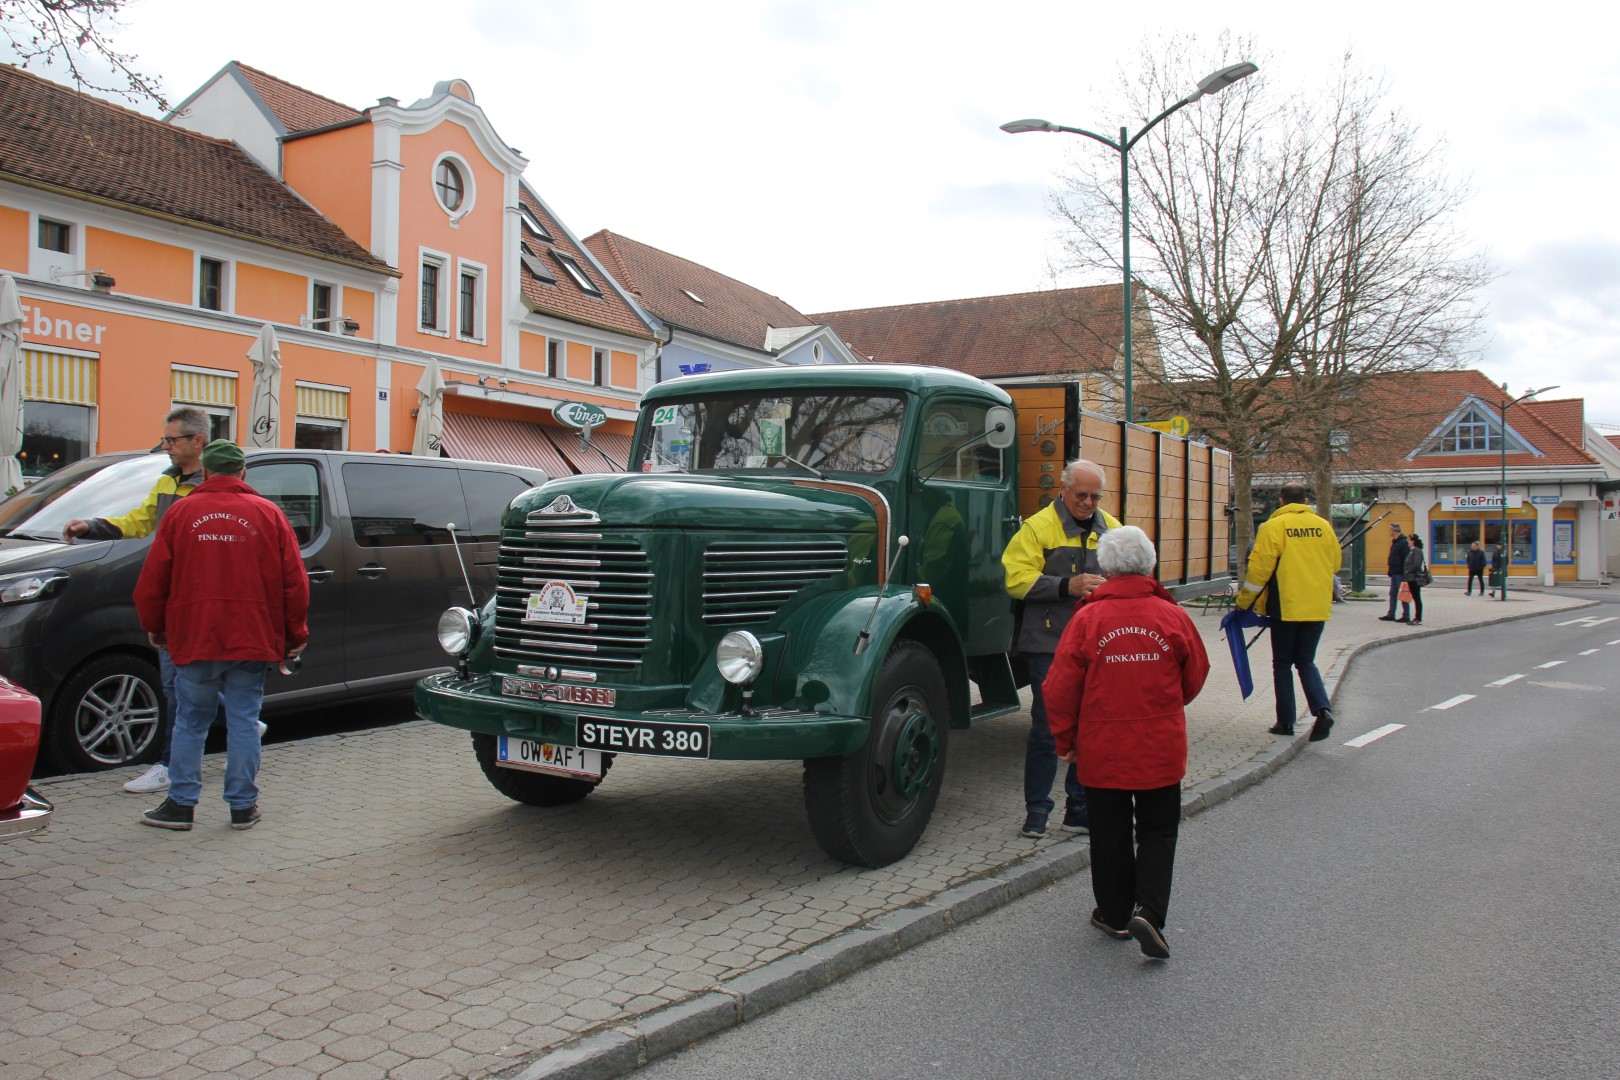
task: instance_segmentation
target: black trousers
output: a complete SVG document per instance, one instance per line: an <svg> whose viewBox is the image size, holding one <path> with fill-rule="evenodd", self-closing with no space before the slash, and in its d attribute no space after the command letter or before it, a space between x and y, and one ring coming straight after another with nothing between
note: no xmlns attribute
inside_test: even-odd
<svg viewBox="0 0 1620 1080"><path fill-rule="evenodd" d="M1140 791L1086 787L1090 823L1091 874L1096 905L1104 922L1122 930L1137 908L1158 928L1164 929L1167 913L1181 810L1180 785L1176 784L1152 790Z"/></svg>
<svg viewBox="0 0 1620 1080"><path fill-rule="evenodd" d="M1486 584L1483 570L1470 570L1468 571L1466 595L1472 595L1474 582L1478 580L1481 594L1486 591Z"/></svg>

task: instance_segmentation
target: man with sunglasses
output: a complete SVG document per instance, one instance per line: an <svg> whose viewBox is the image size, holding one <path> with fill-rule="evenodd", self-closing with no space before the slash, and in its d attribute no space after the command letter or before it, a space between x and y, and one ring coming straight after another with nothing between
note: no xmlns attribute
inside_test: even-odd
<svg viewBox="0 0 1620 1080"><path fill-rule="evenodd" d="M1079 458L1065 465L1058 498L1024 521L1002 555L1007 591L1021 606L1014 648L1027 660L1032 691L1031 728L1026 747L1025 778L1026 817L1020 834L1035 839L1046 835L1048 819L1055 806L1050 794L1059 764L1045 710L1042 686L1063 632L1078 602L1104 582L1097 561L1098 538L1107 530L1122 524L1100 508L1099 501L1106 489L1103 468L1092 462ZM1062 827L1073 832L1088 832L1089 822L1084 793L1071 762L1065 776L1066 804Z"/></svg>
<svg viewBox="0 0 1620 1080"><path fill-rule="evenodd" d="M156 530L165 512L178 500L190 494L203 480L201 456L210 434L209 416L197 407L179 407L167 414L160 444L169 457L172 465L163 472L141 504L123 516L70 521L63 527L63 538L70 544L77 538L100 541L149 536ZM160 673L165 702L159 739L161 745L160 758L146 772L124 784L125 790L137 793L150 793L165 790L169 785L170 744L175 714L175 672L167 649L159 649Z"/></svg>

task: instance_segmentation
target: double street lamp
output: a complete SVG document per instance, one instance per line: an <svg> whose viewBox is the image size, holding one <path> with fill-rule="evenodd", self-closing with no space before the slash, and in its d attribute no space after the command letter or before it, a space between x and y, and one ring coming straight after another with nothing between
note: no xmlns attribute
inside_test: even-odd
<svg viewBox="0 0 1620 1080"><path fill-rule="evenodd" d="M1118 141L1087 130L1052 123L1041 119L1018 120L1001 125L1001 130L1014 134L1033 132L1058 132L1082 135L1108 146L1120 155L1122 232L1123 236L1123 309L1124 419L1133 421L1132 299L1130 257L1129 191L1129 152L1142 137L1173 113L1207 95L1215 93L1257 71L1257 64L1244 62L1220 69L1199 81L1195 90L1166 109L1131 136L1127 127L1121 126Z"/></svg>
<svg viewBox="0 0 1620 1080"><path fill-rule="evenodd" d="M1507 493L1507 410L1512 406L1545 392L1559 388L1556 384L1528 392L1510 400L1504 398L1495 403L1498 407L1501 421L1500 442L1501 461L1500 490L1502 521L1501 539L1504 556L1502 580L1500 584L1501 600L1506 602L1508 580L1513 554L1512 536L1509 531Z"/></svg>

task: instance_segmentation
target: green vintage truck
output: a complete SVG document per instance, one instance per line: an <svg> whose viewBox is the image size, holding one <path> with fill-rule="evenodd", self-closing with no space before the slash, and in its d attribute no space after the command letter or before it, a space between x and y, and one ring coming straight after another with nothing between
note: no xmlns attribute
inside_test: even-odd
<svg viewBox="0 0 1620 1080"><path fill-rule="evenodd" d="M550 807L584 798L602 782L617 754L704 759L803 759L806 810L817 842L833 857L859 866L883 866L908 854L926 827L940 791L950 732L1020 708L1009 658L1014 612L1004 589L1000 554L1017 525L1015 414L1007 393L973 377L939 368L864 365L719 372L661 383L645 394L627 473L561 477L516 498L504 515L496 594L477 612L454 607L440 619L439 636L457 669L418 683L415 708L423 718L471 731L478 763L496 789L519 802Z"/></svg>

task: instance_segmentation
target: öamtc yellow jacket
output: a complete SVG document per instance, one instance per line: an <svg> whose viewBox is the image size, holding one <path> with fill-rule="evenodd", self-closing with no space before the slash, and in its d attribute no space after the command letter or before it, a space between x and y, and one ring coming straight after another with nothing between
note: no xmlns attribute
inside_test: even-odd
<svg viewBox="0 0 1620 1080"><path fill-rule="evenodd" d="M1280 618L1287 622L1325 622L1331 618L1333 579L1342 562L1342 550L1332 525L1301 502L1281 505L1259 529L1236 603L1239 607ZM1271 587L1262 598L1260 594L1270 582Z"/></svg>

